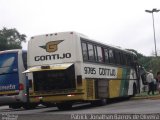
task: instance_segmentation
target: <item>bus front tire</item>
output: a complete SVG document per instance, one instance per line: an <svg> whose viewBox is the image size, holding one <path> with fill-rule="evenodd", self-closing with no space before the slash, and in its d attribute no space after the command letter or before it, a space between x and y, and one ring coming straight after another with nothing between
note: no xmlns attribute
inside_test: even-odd
<svg viewBox="0 0 160 120"><path fill-rule="evenodd" d="M23 105L23 108L28 110L30 109L34 109L39 105L37 104L32 104L34 103L30 104L32 103L27 103Z"/></svg>

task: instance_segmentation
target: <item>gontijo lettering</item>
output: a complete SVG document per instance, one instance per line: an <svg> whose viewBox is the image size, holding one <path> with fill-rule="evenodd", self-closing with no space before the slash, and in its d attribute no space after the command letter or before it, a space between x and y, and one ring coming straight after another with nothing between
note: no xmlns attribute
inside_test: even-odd
<svg viewBox="0 0 160 120"><path fill-rule="evenodd" d="M116 70L114 69L103 68L99 68L99 75L105 75L112 76L116 76Z"/></svg>
<svg viewBox="0 0 160 120"><path fill-rule="evenodd" d="M54 60L63 59L67 58L71 58L71 53L63 53L62 55L58 54L45 55L39 56L35 56L34 59L36 61L41 61Z"/></svg>

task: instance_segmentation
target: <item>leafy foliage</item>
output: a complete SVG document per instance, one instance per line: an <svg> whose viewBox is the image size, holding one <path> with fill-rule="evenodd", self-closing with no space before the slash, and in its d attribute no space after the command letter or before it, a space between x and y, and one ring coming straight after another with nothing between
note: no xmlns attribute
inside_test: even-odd
<svg viewBox="0 0 160 120"><path fill-rule="evenodd" d="M8 29L4 27L1 31L0 29L0 51L5 50L14 49L18 49L22 48L21 44L22 42L26 42L26 35L24 34L20 34L15 28L13 29Z"/></svg>
<svg viewBox="0 0 160 120"><path fill-rule="evenodd" d="M128 50L133 52L137 55L138 61L139 64L144 67L147 71L152 70L155 77L156 75L156 74L159 70L160 72L160 57L146 56L143 55L132 49L128 49Z"/></svg>

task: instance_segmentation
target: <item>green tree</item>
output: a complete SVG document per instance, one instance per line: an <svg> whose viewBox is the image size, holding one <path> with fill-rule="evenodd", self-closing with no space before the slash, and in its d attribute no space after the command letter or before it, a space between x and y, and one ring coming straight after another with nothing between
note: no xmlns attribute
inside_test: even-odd
<svg viewBox="0 0 160 120"><path fill-rule="evenodd" d="M160 72L160 57L159 56L157 57L149 56L145 56L139 53L135 50L131 49L128 49L128 50L133 52L137 55L138 61L138 63L144 67L147 71L152 70L154 75L155 77L157 73L159 70Z"/></svg>
<svg viewBox="0 0 160 120"><path fill-rule="evenodd" d="M149 68L153 70L154 76L156 76L157 72L160 71L160 57L149 57L151 58L149 62Z"/></svg>
<svg viewBox="0 0 160 120"><path fill-rule="evenodd" d="M14 49L18 49L22 48L21 44L22 42L26 42L26 35L24 34L20 34L15 28L13 29L8 29L4 27L1 31L0 29L0 51L5 50Z"/></svg>

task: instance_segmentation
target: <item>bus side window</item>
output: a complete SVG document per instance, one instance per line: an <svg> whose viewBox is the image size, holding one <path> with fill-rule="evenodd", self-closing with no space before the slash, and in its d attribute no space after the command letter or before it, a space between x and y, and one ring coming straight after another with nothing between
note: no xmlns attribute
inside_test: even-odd
<svg viewBox="0 0 160 120"><path fill-rule="evenodd" d="M118 51L115 51L115 60L118 65L120 65L121 64L120 59L120 55Z"/></svg>
<svg viewBox="0 0 160 120"><path fill-rule="evenodd" d="M86 43L82 43L82 48L83 60L86 61L88 60L88 55L87 48L87 44Z"/></svg>
<svg viewBox="0 0 160 120"><path fill-rule="evenodd" d="M129 55L127 55L127 65L130 66L131 66L131 56Z"/></svg>
<svg viewBox="0 0 160 120"><path fill-rule="evenodd" d="M120 65L124 65L123 60L123 56L122 52L119 52L120 61Z"/></svg>
<svg viewBox="0 0 160 120"><path fill-rule="evenodd" d="M98 62L103 62L104 60L103 61L102 48L98 46L97 47L98 58Z"/></svg>
<svg viewBox="0 0 160 120"><path fill-rule="evenodd" d="M126 58L127 60L126 56L127 57L125 53L121 54L123 55L123 65L127 65L127 61Z"/></svg>
<svg viewBox="0 0 160 120"><path fill-rule="evenodd" d="M107 53L109 53L108 50L109 49L104 49L105 61L105 63L109 63L109 54Z"/></svg>
<svg viewBox="0 0 160 120"><path fill-rule="evenodd" d="M94 51L95 57L95 61L98 61L98 55L97 50L97 46L94 45Z"/></svg>
<svg viewBox="0 0 160 120"><path fill-rule="evenodd" d="M92 44L88 44L88 53L89 59L90 61L94 61L95 60L94 53L93 45Z"/></svg>
<svg viewBox="0 0 160 120"><path fill-rule="evenodd" d="M134 62L134 56L132 54L131 56L131 66L135 66L134 65L135 60Z"/></svg>
<svg viewBox="0 0 160 120"><path fill-rule="evenodd" d="M114 59L114 55L113 50L110 49L109 52L109 59L110 63L114 63L115 62Z"/></svg>

